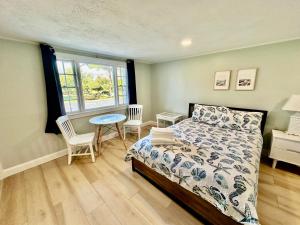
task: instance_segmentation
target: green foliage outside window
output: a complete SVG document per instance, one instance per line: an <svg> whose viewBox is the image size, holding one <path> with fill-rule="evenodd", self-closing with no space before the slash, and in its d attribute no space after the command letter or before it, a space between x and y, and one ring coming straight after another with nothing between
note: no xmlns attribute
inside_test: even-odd
<svg viewBox="0 0 300 225"><path fill-rule="evenodd" d="M105 76L98 76L95 78L90 74L83 74L81 78L82 78L82 87L84 98L87 100L95 100L113 97L114 95L113 81L110 75L109 78Z"/></svg>

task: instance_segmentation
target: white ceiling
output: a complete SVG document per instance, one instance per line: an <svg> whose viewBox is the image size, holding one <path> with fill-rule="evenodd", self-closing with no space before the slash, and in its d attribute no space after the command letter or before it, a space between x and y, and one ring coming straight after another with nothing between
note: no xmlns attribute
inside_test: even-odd
<svg viewBox="0 0 300 225"><path fill-rule="evenodd" d="M0 36L37 42L46 42L53 45L121 57L132 58L148 62L159 62L216 52L300 38L300 0L294 0L160 0L36 0L0 0ZM181 40L185 38L191 38L193 43L190 47L185 48L180 45Z"/></svg>

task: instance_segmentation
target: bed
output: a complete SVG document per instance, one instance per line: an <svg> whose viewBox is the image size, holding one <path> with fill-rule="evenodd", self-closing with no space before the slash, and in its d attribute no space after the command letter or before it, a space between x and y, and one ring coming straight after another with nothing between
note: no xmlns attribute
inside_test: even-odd
<svg viewBox="0 0 300 225"><path fill-rule="evenodd" d="M259 126L260 131L247 132L240 130L229 129L193 121L191 117L194 110L195 104L190 102L189 107L189 118L184 120L179 123L172 126L175 132L176 138L176 144L172 145L163 145L151 146L150 136L141 139L130 148L126 156L126 160L132 160L132 170L139 173L181 205L202 220L211 224L221 225L238 224L259 224L256 209L257 188L259 169L260 156L263 142L262 135L266 120L267 112L262 110L245 109L228 107L231 110L239 112L259 112L262 116Z"/></svg>

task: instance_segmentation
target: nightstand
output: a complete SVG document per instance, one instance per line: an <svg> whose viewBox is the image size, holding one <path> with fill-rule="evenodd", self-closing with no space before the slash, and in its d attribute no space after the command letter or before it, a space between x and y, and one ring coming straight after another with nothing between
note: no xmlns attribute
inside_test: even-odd
<svg viewBox="0 0 300 225"><path fill-rule="evenodd" d="M282 161L286 162L300 166L300 136L290 135L289 135L284 132L276 130L272 130L272 141L271 150L269 156L269 157L273 159L273 163L272 167L275 168L277 163L277 161Z"/></svg>
<svg viewBox="0 0 300 225"><path fill-rule="evenodd" d="M171 122L174 126L174 124L182 119L183 115L176 113L165 112L157 114L156 115L157 123L157 127L159 127L159 124L160 120L167 121ZM165 123L164 124L165 126Z"/></svg>

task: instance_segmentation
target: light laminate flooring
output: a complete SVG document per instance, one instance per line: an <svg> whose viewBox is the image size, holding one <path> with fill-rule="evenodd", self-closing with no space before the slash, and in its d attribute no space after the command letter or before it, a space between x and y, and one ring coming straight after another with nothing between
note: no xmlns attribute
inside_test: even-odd
<svg viewBox="0 0 300 225"><path fill-rule="evenodd" d="M91 163L89 158L76 158L70 167L65 156L9 177L0 182L0 225L148 225L152 224L159 225L163 224L186 225L197 225L205 224L195 218L139 175L131 171L131 163L123 161L125 153L122 143L117 137L103 143L104 153L97 158L95 163ZM297 173L297 168L291 172L281 169L279 164L279 169L272 169L269 161L261 163L260 170L258 204L258 211L261 225L300 225L300 177ZM131 136L126 141L128 147L136 141L135 136ZM149 128L143 129L143 135L148 134ZM283 165L289 168L291 166Z"/></svg>

